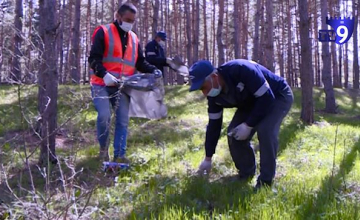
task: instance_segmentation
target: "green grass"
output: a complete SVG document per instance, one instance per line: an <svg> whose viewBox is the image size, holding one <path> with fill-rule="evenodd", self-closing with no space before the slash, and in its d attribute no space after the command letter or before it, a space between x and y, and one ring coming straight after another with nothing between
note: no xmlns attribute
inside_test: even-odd
<svg viewBox="0 0 360 220"><path fill-rule="evenodd" d="M311 126L305 126L299 119L301 105L300 90L295 89L295 104L281 126L277 174L275 180L274 191L264 189L255 194L252 189L255 179L249 184L242 184L232 179L236 172L228 149L225 130L235 110L231 109L225 110L223 130L214 158L212 174L207 178L197 177L194 173L204 156L204 146L205 128L207 123L206 102L201 93L188 93L188 86L167 87L166 100L170 118L151 121L140 119L131 119L129 129L128 154L133 163L130 171L120 173L115 182L100 171L100 166L96 158L98 148L95 138L95 125L96 113L92 105L88 86L60 86L58 124L66 123L62 131L62 137L69 141L56 151L63 158L76 157L76 169L84 169L76 180L79 185L99 185L89 201L89 206L97 206L99 210L93 214L92 219L275 219L359 219L360 185L360 116L359 91L335 89L339 114L331 115L318 111L324 108L324 92L318 88L313 91L316 109L316 121L321 122ZM17 106L16 87L0 87L0 125L0 137L12 131L32 127L27 125L21 125L20 110ZM15 186L21 182L23 187L28 185L29 179L20 159L23 153L21 146L27 144L25 140L20 146L10 142L3 146L3 150L7 156L4 160L9 174L13 174L10 183ZM29 119L36 115L36 88L22 88L22 103L27 106L24 116ZM40 188L45 184L36 168L32 172L37 176L36 185ZM37 151L32 158L36 162Z"/></svg>

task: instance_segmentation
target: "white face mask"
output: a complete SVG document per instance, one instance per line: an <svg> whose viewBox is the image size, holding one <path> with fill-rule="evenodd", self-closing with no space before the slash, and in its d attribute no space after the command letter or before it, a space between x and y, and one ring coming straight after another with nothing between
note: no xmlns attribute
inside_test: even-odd
<svg viewBox="0 0 360 220"><path fill-rule="evenodd" d="M160 46L164 48L165 46L165 41L160 40L159 43Z"/></svg>
<svg viewBox="0 0 360 220"><path fill-rule="evenodd" d="M121 24L119 25L121 29L125 31L126 32L128 32L132 30L133 24L134 23L123 22L125 21L121 22Z"/></svg>

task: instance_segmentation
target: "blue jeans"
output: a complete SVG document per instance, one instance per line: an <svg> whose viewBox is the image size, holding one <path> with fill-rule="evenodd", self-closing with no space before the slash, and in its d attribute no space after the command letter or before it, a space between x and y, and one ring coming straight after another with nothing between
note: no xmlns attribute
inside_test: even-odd
<svg viewBox="0 0 360 220"><path fill-rule="evenodd" d="M98 114L97 119L97 138L100 145L100 149L105 149L108 147L108 143L110 126L110 120L111 116L110 103L115 113L115 120L114 149L114 158L125 156L126 152L127 132L128 125L129 121L129 106L130 100L129 96L123 93L119 97L119 91L117 87L109 87L94 85L92 85L91 90L94 105L96 110Z"/></svg>

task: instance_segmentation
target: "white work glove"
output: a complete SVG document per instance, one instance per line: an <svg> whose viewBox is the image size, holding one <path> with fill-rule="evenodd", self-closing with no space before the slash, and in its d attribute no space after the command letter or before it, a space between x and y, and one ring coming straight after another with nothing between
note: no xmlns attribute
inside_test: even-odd
<svg viewBox="0 0 360 220"><path fill-rule="evenodd" d="M103 78L104 82L106 86L114 86L118 84L119 82L119 81L116 77L111 74L107 72Z"/></svg>
<svg viewBox="0 0 360 220"><path fill-rule="evenodd" d="M197 172L201 175L205 173L204 172L205 170L207 174L209 174L211 170L212 166L212 164L211 160L208 160L204 159L200 165Z"/></svg>
<svg viewBox="0 0 360 220"><path fill-rule="evenodd" d="M166 58L166 62L172 69L176 70L178 67L174 62L172 58Z"/></svg>
<svg viewBox="0 0 360 220"><path fill-rule="evenodd" d="M155 78L159 78L162 77L162 73L159 69L155 69L153 72L153 73L155 77Z"/></svg>
<svg viewBox="0 0 360 220"><path fill-rule="evenodd" d="M249 136L252 130L252 127L249 127L245 122L243 123L242 123L233 129L229 134L229 135L234 137L237 140L246 140Z"/></svg>

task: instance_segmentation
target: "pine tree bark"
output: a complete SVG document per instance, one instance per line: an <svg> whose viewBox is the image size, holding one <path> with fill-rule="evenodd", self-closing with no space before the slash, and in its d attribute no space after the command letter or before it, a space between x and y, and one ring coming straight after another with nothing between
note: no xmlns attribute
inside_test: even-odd
<svg viewBox="0 0 360 220"><path fill-rule="evenodd" d="M80 6L81 0L76 0L75 3L75 12L74 23L72 29L72 36L71 45L72 47L70 53L70 66L71 70L72 83L79 84L80 82L80 76L79 55L79 49L80 29Z"/></svg>
<svg viewBox="0 0 360 220"><path fill-rule="evenodd" d="M212 41L211 39L212 45L212 61L213 65L216 65L215 53L216 37L216 30L215 23L216 7L216 2L217 1L213 0L213 8L212 25Z"/></svg>
<svg viewBox="0 0 360 220"><path fill-rule="evenodd" d="M40 133L42 138L40 155L39 160L39 164L42 166L46 165L49 161L53 163L57 162L55 151L55 141L57 122L57 106L58 84L56 45L56 33L58 26L55 21L56 15L56 0L39 0L39 4L40 8L39 12L40 16L40 35L44 43L44 47L40 48L42 51L42 61L39 73L39 87L38 106L41 117L40 122Z"/></svg>
<svg viewBox="0 0 360 220"><path fill-rule="evenodd" d="M208 40L207 21L207 13L206 0L203 0L203 18L204 24L203 22L204 26L204 47L205 55L205 59L208 60L210 59L209 51Z"/></svg>
<svg viewBox="0 0 360 220"><path fill-rule="evenodd" d="M87 16L86 26L87 24L86 37L86 41L85 56L87 57L91 54L89 54L91 43L90 44L91 32L91 0L88 0L87 11L86 18ZM83 76L83 82L84 86L87 80L88 72L89 72L87 64L89 62L85 62L85 66ZM114 10L113 15L115 12L115 5L113 6Z"/></svg>
<svg viewBox="0 0 360 220"><path fill-rule="evenodd" d="M273 72L275 72L274 61L274 40L273 35L274 37L273 30L273 0L266 0L266 38L265 57L265 62L264 64L267 68Z"/></svg>
<svg viewBox="0 0 360 220"><path fill-rule="evenodd" d="M349 77L349 72L348 55L348 44L345 44L344 57L344 88L346 88L346 90L349 86L348 87Z"/></svg>
<svg viewBox="0 0 360 220"><path fill-rule="evenodd" d="M339 76L338 68L337 55L336 45L337 44L333 43L331 45L331 50L332 68L333 86L336 88L341 88L341 86ZM334 0L330 0L329 9L331 15L334 15L334 12L335 4Z"/></svg>
<svg viewBox="0 0 360 220"><path fill-rule="evenodd" d="M256 3L256 9L255 20L254 41L253 45L254 44L252 59L253 61L258 62L259 62L259 43L260 45L259 38L259 29L260 25L261 11L261 0L257 0Z"/></svg>
<svg viewBox="0 0 360 220"><path fill-rule="evenodd" d="M292 34L291 17L292 17L290 13L291 8L290 7L290 0L287 0L287 23L287 29L288 33L287 38L287 80L288 84L292 87L294 86L293 77L294 73L293 64L292 45Z"/></svg>
<svg viewBox="0 0 360 220"><path fill-rule="evenodd" d="M218 24L216 37L218 48L218 66L219 66L226 62L225 61L224 48L224 44L222 40L223 27L224 13L224 0L220 0L218 1L219 7L219 11Z"/></svg>
<svg viewBox="0 0 360 220"><path fill-rule="evenodd" d="M3 49L4 33L4 25L0 25L0 84L2 81L2 74L3 58L4 60L3 55ZM4 17L4 13L1 9L0 11L0 20L2 21Z"/></svg>
<svg viewBox="0 0 360 220"><path fill-rule="evenodd" d="M66 53L65 70L63 75L63 79L62 81L64 84L67 83L68 80L67 80L70 74L71 68L70 70L71 65L70 63L71 55L70 51L71 47L71 41L73 33L71 28L73 24L73 6L74 0L69 0L68 3L68 9L67 11L69 14L68 18L69 17L67 25L65 28L67 31L67 38L65 43L66 47Z"/></svg>
<svg viewBox="0 0 360 220"><path fill-rule="evenodd" d="M329 113L336 113L336 106L335 101L334 92L332 84L331 67L331 63L329 49L329 43L327 42L322 42L322 59L323 63L322 74L322 81L323 81L326 98L325 99L325 111ZM328 9L327 0L321 0L321 8L322 26L322 30L327 30L326 18Z"/></svg>
<svg viewBox="0 0 360 220"><path fill-rule="evenodd" d="M300 76L301 80L302 96L302 100L301 119L308 124L312 124L314 121L314 116L313 95L313 76L311 42L309 37L309 33L311 33L310 26L310 22L308 14L308 0L298 0L300 21L299 25L300 33L301 53Z"/></svg>
<svg viewBox="0 0 360 220"><path fill-rule="evenodd" d="M195 3L196 9L192 9L195 11L195 26L193 42L193 60L192 58L193 63L197 61L199 58L199 46L200 28L200 0L195 0Z"/></svg>
<svg viewBox="0 0 360 220"><path fill-rule="evenodd" d="M237 0L234 0L233 20L234 24L233 23L234 27L233 37L234 41L234 57L235 59L239 59L241 55L240 52L239 33L240 35L239 20L239 3L241 3ZM256 28L258 29L259 28L255 26L255 28Z"/></svg>
<svg viewBox="0 0 360 220"><path fill-rule="evenodd" d="M357 37L358 31L358 18L359 6L360 4L354 0L353 1L353 13L354 23L353 40L354 48L353 61L354 59L353 66L353 70L354 74L353 79L353 88L355 89L359 89L359 72L358 53L358 35Z"/></svg>
<svg viewBox="0 0 360 220"><path fill-rule="evenodd" d="M13 55L12 60L11 77L10 77L12 81L17 83L21 83L22 79L21 78L21 65L20 60L22 56L21 48L22 38L22 27L23 11L22 0L16 0L15 8L15 12L14 27L15 28L14 32L14 36Z"/></svg>
<svg viewBox="0 0 360 220"><path fill-rule="evenodd" d="M191 26L190 9L189 10L190 4L190 0L184 0L184 4L186 17L186 28L187 42L186 46L187 50L187 57L188 65L191 66L192 64L192 49L191 51L192 47L191 30L192 30Z"/></svg>
<svg viewBox="0 0 360 220"><path fill-rule="evenodd" d="M156 38L155 37L157 30L158 23L159 11L159 0L155 0L155 3L153 5L153 18L152 29L153 35L152 33L152 38Z"/></svg>
<svg viewBox="0 0 360 220"><path fill-rule="evenodd" d="M26 60L25 64L26 68L25 79L25 83L31 83L34 81L31 79L35 79L35 77L32 72L32 61L31 56L32 44L30 43L27 48L26 51ZM28 41L32 42L32 27L33 9L33 4L32 0L28 0Z"/></svg>

